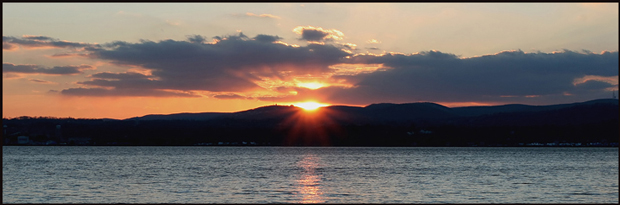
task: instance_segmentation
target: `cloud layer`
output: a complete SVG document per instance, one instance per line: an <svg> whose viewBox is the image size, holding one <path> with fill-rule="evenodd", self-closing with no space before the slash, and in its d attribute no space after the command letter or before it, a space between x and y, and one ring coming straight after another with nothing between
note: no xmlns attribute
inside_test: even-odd
<svg viewBox="0 0 620 205"><path fill-rule="evenodd" d="M358 63L380 63L393 69L350 76L333 76L355 83L356 87L348 89L340 88L326 88L312 92L321 92L322 96L331 96L330 101L348 103L398 102L427 101L439 102L504 101L510 101L515 99L503 99L507 96L516 96L522 98L535 96L559 98L578 93L582 94L586 99L607 92L604 88L618 87L618 83L599 81L595 78L582 84L573 84L574 80L585 76L618 77L618 52L605 52L601 54L585 53L580 53L569 51L550 53L526 53L520 51L506 51L491 55L461 59L455 55L436 51L423 52L411 55L399 54L389 54L381 56L363 55L352 57L351 61Z"/></svg>
<svg viewBox="0 0 620 205"><path fill-rule="evenodd" d="M145 40L135 43L119 41L99 45L62 41L43 36L3 37L3 48L13 46L67 48L84 48L79 55L84 57L111 62L119 66L136 67L149 70L148 74L132 72L101 72L88 76L89 80L77 82L81 87L62 90L60 94L78 96L144 96L167 97L200 97L199 92L218 99L255 99L267 101L286 102L312 100L336 104L366 104L382 102L392 102L399 103L421 101L444 102L530 102L541 104L582 101L609 96L610 90L618 89L618 51L598 53L565 50L551 53L514 51L505 51L490 55L462 58L454 54L437 51L428 51L411 54L387 53L382 55L368 54L354 54L357 44L334 41L343 39L344 35L335 29L327 30L319 27L299 26L293 31L301 35L302 40L321 43L310 43L305 46L287 45L280 36L261 34L251 38L242 33L230 36L215 36L211 42L201 35L190 35L184 41L166 40L156 42ZM17 65L3 62L3 73L31 73L61 75L80 74L92 66L60 66L49 68L33 65ZM304 88L304 84L320 85L312 89Z"/></svg>
<svg viewBox="0 0 620 205"><path fill-rule="evenodd" d="M166 89L182 91L241 92L266 90L270 88L260 87L257 82L269 81L273 79L287 81L293 76L302 75L317 75L331 71L329 66L338 63L348 54L337 47L330 45L320 45L314 44L303 47L294 47L275 42L281 38L276 36L258 35L251 39L241 33L235 36L218 36L214 37L217 43L206 43L204 37L198 36L188 36L188 41L181 41L167 40L158 42L144 41L139 43L115 42L105 44L100 48L92 49L89 57L106 60L116 64L136 66L151 70L152 76L147 76L143 74L127 72L121 73L100 73L92 75L92 80L77 83L82 85L121 89L131 88L146 89ZM95 94L107 94L109 91L93 90Z"/></svg>
<svg viewBox="0 0 620 205"><path fill-rule="evenodd" d="M61 91L61 94L71 96L79 96L102 97L201 97L192 93L184 92L175 92L158 90L146 89L129 88L121 89L114 89L92 88L70 88Z"/></svg>

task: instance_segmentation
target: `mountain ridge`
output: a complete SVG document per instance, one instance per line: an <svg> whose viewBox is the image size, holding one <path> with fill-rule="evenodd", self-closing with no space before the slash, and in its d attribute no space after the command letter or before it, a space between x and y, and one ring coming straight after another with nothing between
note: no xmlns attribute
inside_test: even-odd
<svg viewBox="0 0 620 205"><path fill-rule="evenodd" d="M618 142L618 99L602 99L577 103L537 106L514 104L495 106L481 106L450 108L434 103L376 104L364 107L344 106L327 106L314 111L305 111L298 107L290 106L265 106L233 113L180 113L168 115L148 115L143 118L132 118L124 120L54 118L37 118L23 117L3 120L6 134L4 140L6 144L18 145L19 136L29 136L40 145L50 140L69 144L76 143L83 138L91 139L91 145L194 145L253 142L257 145L276 146L459 146L523 146L533 143L580 143L589 144Z"/></svg>
<svg viewBox="0 0 620 205"><path fill-rule="evenodd" d="M451 108L436 103L428 102L402 103L403 104L389 103L378 103L362 107L341 105L335 105L319 108L321 110L327 110L344 114L365 118L372 118L376 120L395 120L436 119L461 118L464 117L478 117L486 115L494 115L503 113L534 112L551 111L576 106L598 104L613 104L618 105L618 99L597 99L583 102L547 105L537 105L511 104L491 106L475 106L455 107ZM251 118L263 119L289 116L302 109L294 106L274 105L269 105L236 112L214 112L192 113L153 114L129 118L122 120L210 120L228 118L238 119Z"/></svg>

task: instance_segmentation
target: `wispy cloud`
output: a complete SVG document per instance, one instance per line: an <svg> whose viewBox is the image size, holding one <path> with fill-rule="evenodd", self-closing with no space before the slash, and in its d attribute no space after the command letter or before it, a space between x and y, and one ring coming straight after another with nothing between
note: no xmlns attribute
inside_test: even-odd
<svg viewBox="0 0 620 205"><path fill-rule="evenodd" d="M266 18L280 19L281 17L275 15L269 14L256 14L248 12L248 13L245 14L245 16L253 17Z"/></svg>
<svg viewBox="0 0 620 205"><path fill-rule="evenodd" d="M234 94L227 94L215 95L212 97L219 99L246 99L247 97L236 94L232 93Z"/></svg>
<svg viewBox="0 0 620 205"><path fill-rule="evenodd" d="M57 54L50 55L47 57L54 58L61 58L78 57L88 57L88 55L83 53L59 53Z"/></svg>
<svg viewBox="0 0 620 205"><path fill-rule="evenodd" d="M83 73L83 70L88 70L95 68L89 65L69 66L58 66L47 68L37 65L25 64L21 65L17 65L9 63L3 63L2 70L3 73L11 73L32 74L36 74L59 75L72 75L79 74Z"/></svg>
<svg viewBox="0 0 620 205"><path fill-rule="evenodd" d="M44 80L36 79L29 79L29 81L37 83L46 84L59 84L54 82Z"/></svg>
<svg viewBox="0 0 620 205"><path fill-rule="evenodd" d="M71 96L79 96L102 97L128 97L126 96L134 97L138 96L139 97L202 97L190 92L181 92L160 90L138 89L131 88L123 89L115 89L93 88L70 88L60 91L61 94Z"/></svg>
<svg viewBox="0 0 620 205"><path fill-rule="evenodd" d="M356 44L350 43L343 43L342 45L346 48L348 49L355 50L357 46Z"/></svg>
<svg viewBox="0 0 620 205"><path fill-rule="evenodd" d="M3 45L3 50L14 50L19 46L27 48L77 48L98 47L98 44L93 44L77 42L73 42L56 39L50 37L44 36L37 36L25 35L20 38L19 37L5 36L2 37Z"/></svg>
<svg viewBox="0 0 620 205"><path fill-rule="evenodd" d="M368 40L367 43L372 44L378 44L382 42L375 39L370 39L372 40Z"/></svg>

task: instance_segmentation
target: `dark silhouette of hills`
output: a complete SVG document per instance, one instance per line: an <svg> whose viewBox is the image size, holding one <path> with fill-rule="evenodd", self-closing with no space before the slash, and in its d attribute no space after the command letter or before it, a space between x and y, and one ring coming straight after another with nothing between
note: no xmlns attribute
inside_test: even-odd
<svg viewBox="0 0 620 205"><path fill-rule="evenodd" d="M551 105L539 106L535 106L519 104L512 104L496 106L479 106L463 107L453 108L459 115L464 116L477 116L484 115L501 113L522 112L531 112L544 111L555 110L568 107L589 104L596 104L600 103L607 104L618 104L618 100L612 99L600 99L579 103L565 104Z"/></svg>
<svg viewBox="0 0 620 205"><path fill-rule="evenodd" d="M140 117L130 118L126 120L182 120L205 120L212 119L226 114L228 113L207 112L205 113L180 113L164 115L159 115L155 114L151 115L147 115Z"/></svg>
<svg viewBox="0 0 620 205"><path fill-rule="evenodd" d="M183 113L164 115L149 115L122 120L25 117L2 120L5 126L4 143L8 145L16 144L18 136L29 136L33 144L44 144L51 141L70 144L101 145L291 145L318 146L523 146L528 144L545 143L556 144L565 143L582 144L604 143L617 143L619 134L618 107L618 99L602 99L578 103L538 106L515 104L495 106L482 106L450 108L430 102L398 104L384 103L369 105L365 107L343 106L328 106L309 112L297 107L272 105L233 113Z"/></svg>
<svg viewBox="0 0 620 205"><path fill-rule="evenodd" d="M382 121L391 121L395 122L416 120L420 120L424 119L431 120L444 119L458 117L458 114L451 109L447 107L438 104L425 102L423 103L393 104L373 104L365 107L365 113L374 119Z"/></svg>
<svg viewBox="0 0 620 205"><path fill-rule="evenodd" d="M510 105L489 108L498 110L480 110L475 117L469 119L473 122L471 125L483 126L500 125L527 125L532 126L536 125L540 126L551 125L563 125L596 123L615 119L618 120L618 100L612 99L604 99L600 100L596 100L580 103L540 106L516 105ZM458 108L462 110L467 108Z"/></svg>
<svg viewBox="0 0 620 205"><path fill-rule="evenodd" d="M372 104L365 107L342 106L338 105L319 108L322 112L332 113L331 118L341 123L408 123L416 121L439 122L449 122L474 121L481 123L485 121L495 124L503 122L508 123L517 123L518 118L528 118L521 123L532 124L536 122L546 124L564 122L581 123L595 121L601 119L607 119L614 115L596 112L603 108L607 108L609 112L617 113L618 99L601 99L579 103L537 106L518 104L512 104L496 106L478 106L449 108L438 104L428 102L399 104L386 103ZM221 120L225 119L248 120L282 120L304 110L298 107L273 105L232 113L184 113L165 115L149 115L131 118L125 120ZM579 111L583 112L576 115Z"/></svg>
<svg viewBox="0 0 620 205"><path fill-rule="evenodd" d="M382 103L380 104L374 104L364 107L342 106L332 106L321 108L323 110L335 111L343 115L355 116L359 120L368 120L370 119L395 121L417 119L435 119L455 117L460 115L449 108L435 103L419 103L397 104ZM125 120L206 120L230 118L237 119L266 119L285 118L303 109L292 106L283 106L273 105L232 113L184 113L164 115L149 115L131 118Z"/></svg>

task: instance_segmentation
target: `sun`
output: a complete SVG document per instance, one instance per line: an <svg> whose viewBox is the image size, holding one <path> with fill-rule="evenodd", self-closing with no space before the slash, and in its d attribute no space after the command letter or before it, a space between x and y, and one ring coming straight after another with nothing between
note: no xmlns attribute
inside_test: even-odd
<svg viewBox="0 0 620 205"><path fill-rule="evenodd" d="M293 104L294 106L302 108L305 110L310 111L315 110L320 107L324 107L329 105L328 104L324 104L313 102L300 102L302 103L297 103Z"/></svg>

